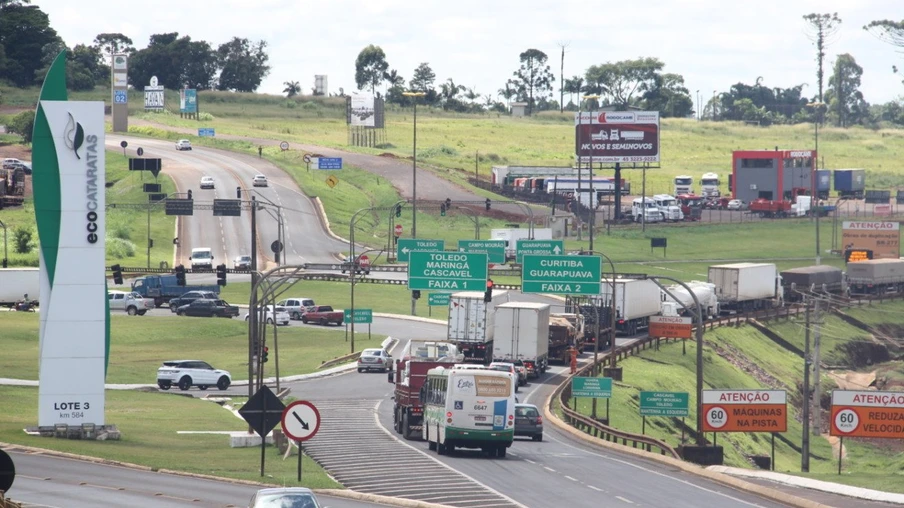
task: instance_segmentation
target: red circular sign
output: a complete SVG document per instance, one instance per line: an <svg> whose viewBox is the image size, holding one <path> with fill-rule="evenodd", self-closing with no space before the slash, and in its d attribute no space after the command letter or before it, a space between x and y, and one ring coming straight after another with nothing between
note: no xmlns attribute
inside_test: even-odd
<svg viewBox="0 0 904 508"><path fill-rule="evenodd" d="M362 255L360 256L359 257L359 264L363 266L369 266L370 264L370 260L368 256L366 255Z"/></svg>
<svg viewBox="0 0 904 508"><path fill-rule="evenodd" d="M293 402L284 409L281 420L281 426L284 434L291 439L298 441L305 441L313 437L319 431L321 419L320 414L316 407L310 402L301 400Z"/></svg>
<svg viewBox="0 0 904 508"><path fill-rule="evenodd" d="M403 231L403 227L401 224L397 224L396 226L395 224L394 232L396 237L400 237Z"/></svg>

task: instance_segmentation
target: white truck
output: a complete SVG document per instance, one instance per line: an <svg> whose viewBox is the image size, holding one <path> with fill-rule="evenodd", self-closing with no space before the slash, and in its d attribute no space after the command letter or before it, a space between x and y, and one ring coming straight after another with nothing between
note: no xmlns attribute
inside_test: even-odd
<svg viewBox="0 0 904 508"><path fill-rule="evenodd" d="M505 362L520 360L524 363L529 378L537 378L547 370L549 362L550 305L531 302L509 302L496 306L495 331L493 345L493 360Z"/></svg>
<svg viewBox="0 0 904 508"><path fill-rule="evenodd" d="M191 269L205 269L212 270L214 257L210 248L203 247L201 248L193 248L189 259Z"/></svg>
<svg viewBox="0 0 904 508"><path fill-rule="evenodd" d="M505 255L507 260L512 260L516 259L517 249L517 240L530 239L530 232L529 228L509 228L505 229L491 229L490 240L503 240L505 243ZM552 228L535 228L533 231L533 239L538 240L553 240Z"/></svg>
<svg viewBox="0 0 904 508"><path fill-rule="evenodd" d="M23 300L27 300L37 305L39 298L40 286L39 275L40 271L39 268L6 268L0 270L0 305L5 306L12 306L17 302Z"/></svg>
<svg viewBox="0 0 904 508"><path fill-rule="evenodd" d="M649 324L649 318L661 314L661 291L659 287L652 279L635 279L615 278L615 287L616 333L621 333L625 335L635 335L638 331L647 329ZM602 305L611 309L612 293L612 279L602 278L601 291ZM606 322L606 317L602 317L602 322Z"/></svg>
<svg viewBox="0 0 904 508"><path fill-rule="evenodd" d="M450 296L447 335L448 341L457 346L459 352L464 355L464 362L490 363L493 351L493 341L495 329L496 306L510 301L508 291L493 290L491 302L484 302L484 292L468 291L454 293Z"/></svg>
<svg viewBox="0 0 904 508"><path fill-rule="evenodd" d="M689 194L693 194L693 177L686 175L679 175L674 178L674 191L675 195Z"/></svg>
<svg viewBox="0 0 904 508"><path fill-rule="evenodd" d="M781 293L781 280L775 264L767 263L747 263L739 263L710 266L708 272L708 282L714 284L717 297L720 303L721 312L736 311L740 312L775 306L780 303Z"/></svg>
<svg viewBox="0 0 904 508"><path fill-rule="evenodd" d="M693 296L697 298L703 311L703 320L710 319L720 316L719 302L714 284L700 281L687 282L690 292L682 286L675 284L666 288L671 295L662 291L662 316L672 317L686 316L696 318L696 306Z"/></svg>
<svg viewBox="0 0 904 508"><path fill-rule="evenodd" d="M701 182L702 194L704 198L715 198L720 197L720 182L719 175L715 173L709 172L702 175Z"/></svg>
<svg viewBox="0 0 904 508"><path fill-rule="evenodd" d="M676 198L670 195L662 194L653 195L653 199L660 211L664 220L674 222L684 220L684 214L681 208L680 204Z"/></svg>
<svg viewBox="0 0 904 508"><path fill-rule="evenodd" d="M646 223L657 223L663 221L663 216L659 208L653 199L648 197L642 198L635 198L632 203L632 216L635 222L639 223L643 221Z"/></svg>

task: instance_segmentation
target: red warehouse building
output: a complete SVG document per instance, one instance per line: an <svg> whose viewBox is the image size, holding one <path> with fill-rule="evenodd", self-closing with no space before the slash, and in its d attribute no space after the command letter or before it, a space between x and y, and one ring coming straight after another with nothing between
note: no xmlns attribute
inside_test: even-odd
<svg viewBox="0 0 904 508"><path fill-rule="evenodd" d="M806 194L810 194L810 190L815 187L815 164L817 152L813 150L757 150L753 151L734 151L732 158L732 172L730 185L733 198L748 203L757 199L778 200L793 200L793 196L800 193L793 191L797 188L806 189Z"/></svg>

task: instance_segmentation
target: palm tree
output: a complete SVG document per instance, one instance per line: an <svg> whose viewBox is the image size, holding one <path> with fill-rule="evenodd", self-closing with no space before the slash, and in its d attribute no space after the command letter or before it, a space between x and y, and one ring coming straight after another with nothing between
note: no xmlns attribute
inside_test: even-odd
<svg viewBox="0 0 904 508"><path fill-rule="evenodd" d="M389 88L396 86L400 86L404 85L405 81L403 77L394 69L388 72L384 72L384 80L389 83Z"/></svg>
<svg viewBox="0 0 904 508"><path fill-rule="evenodd" d="M287 94L287 98L293 97L299 94L301 90L301 87L298 81L288 81L284 83L285 87L283 92Z"/></svg>
<svg viewBox="0 0 904 508"><path fill-rule="evenodd" d="M517 95L517 90L514 85L510 78L506 83L504 88L498 90L497 94L505 99L506 103L506 107L509 108L511 99Z"/></svg>
<svg viewBox="0 0 904 508"><path fill-rule="evenodd" d="M455 85L453 78L448 78L446 83L441 84L441 95L444 105L444 109L451 107L458 101L457 97L458 93L465 91L467 89L462 85Z"/></svg>

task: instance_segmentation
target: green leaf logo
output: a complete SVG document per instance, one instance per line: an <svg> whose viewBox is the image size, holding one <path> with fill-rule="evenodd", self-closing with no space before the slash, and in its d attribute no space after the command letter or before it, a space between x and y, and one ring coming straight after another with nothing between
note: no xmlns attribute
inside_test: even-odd
<svg viewBox="0 0 904 508"><path fill-rule="evenodd" d="M68 112L69 118L64 134L66 146L70 149L74 151L77 158L81 159L78 153L78 149L83 145L84 139L84 130L80 123L76 122L72 114Z"/></svg>

